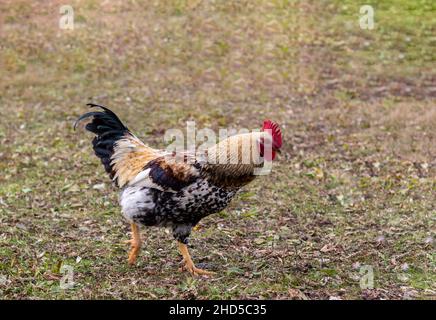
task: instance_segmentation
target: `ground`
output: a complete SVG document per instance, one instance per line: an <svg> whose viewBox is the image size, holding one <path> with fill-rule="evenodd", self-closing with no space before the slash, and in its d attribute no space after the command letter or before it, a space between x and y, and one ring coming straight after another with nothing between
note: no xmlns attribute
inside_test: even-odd
<svg viewBox="0 0 436 320"><path fill-rule="evenodd" d="M435 4L430 0L367 1L375 9L375 29L366 30L359 28L360 1L104 1L68 1L74 10L75 30L59 29L60 8L66 1L8 1L0 3L0 297L11 299L72 299L76 298L141 299L238 299L434 299L436 294L436 271L434 250L436 177ZM129 227L120 214L116 192L91 149L90 136L82 129L73 132L72 124L91 101L110 106L138 136L153 146L164 147L164 130L172 128L184 129L187 120L195 120L198 128L258 128L266 117L280 122L284 133L283 154L273 167L273 174L260 178L244 189L226 210L203 220L191 238L193 261L219 273L211 278L196 278L176 271L182 261L170 233L162 229L143 229L144 247L134 268L126 264ZM74 285L60 287L71 266Z"/></svg>

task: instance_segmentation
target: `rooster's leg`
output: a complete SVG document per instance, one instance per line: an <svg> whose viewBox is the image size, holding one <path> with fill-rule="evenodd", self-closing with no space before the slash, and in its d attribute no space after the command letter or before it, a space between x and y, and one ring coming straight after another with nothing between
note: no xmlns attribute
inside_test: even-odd
<svg viewBox="0 0 436 320"><path fill-rule="evenodd" d="M128 262L131 265L135 264L141 245L141 241L140 237L139 228L135 223L131 223L132 235L132 239L126 242L131 244L131 249L129 253Z"/></svg>
<svg viewBox="0 0 436 320"><path fill-rule="evenodd" d="M184 269L191 273L193 275L211 275L215 273L197 268L196 268L192 260L188 250L187 245L181 242L178 242L178 246L181 253L183 257L185 264Z"/></svg>

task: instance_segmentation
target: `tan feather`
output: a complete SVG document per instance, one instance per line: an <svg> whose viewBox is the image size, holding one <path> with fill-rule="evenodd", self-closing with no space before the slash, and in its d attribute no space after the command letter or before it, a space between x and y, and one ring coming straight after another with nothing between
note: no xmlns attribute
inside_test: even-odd
<svg viewBox="0 0 436 320"><path fill-rule="evenodd" d="M124 138L117 141L114 148L114 153L111 158L111 162L115 173L114 178L117 182L119 187L122 187L134 178L143 168L148 162L160 156L159 150L154 149L145 145L136 137L127 133Z"/></svg>
<svg viewBox="0 0 436 320"><path fill-rule="evenodd" d="M239 187L248 183L254 179L253 173L255 168L261 166L263 161L259 154L258 143L261 138L268 139L270 136L265 132L255 132L232 136L211 147L207 151L207 165L206 169L212 181L220 186Z"/></svg>

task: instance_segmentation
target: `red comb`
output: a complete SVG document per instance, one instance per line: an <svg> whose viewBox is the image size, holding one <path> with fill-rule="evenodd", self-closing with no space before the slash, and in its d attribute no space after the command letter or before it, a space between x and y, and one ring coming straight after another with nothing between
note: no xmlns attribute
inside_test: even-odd
<svg viewBox="0 0 436 320"><path fill-rule="evenodd" d="M273 147L279 149L282 145L282 137L280 128L278 124L270 120L265 120L263 124L262 131L267 130L265 129L270 129L272 133L273 141Z"/></svg>

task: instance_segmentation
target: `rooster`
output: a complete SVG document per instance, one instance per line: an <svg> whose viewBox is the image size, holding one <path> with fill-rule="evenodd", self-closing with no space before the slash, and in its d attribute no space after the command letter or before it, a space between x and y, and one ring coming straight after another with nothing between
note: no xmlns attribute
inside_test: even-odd
<svg viewBox="0 0 436 320"><path fill-rule="evenodd" d="M272 161L282 146L282 137L279 125L266 119L260 132L256 132L234 135L205 150L202 155L187 151L182 155L153 148L145 144L132 133L120 120L116 114L106 107L90 103L89 107L97 107L102 110L89 112L78 118L74 125L75 130L78 123L87 118L92 118L85 128L95 135L92 141L94 151L115 185L120 189L119 200L122 213L131 226L132 238L128 242L131 247L128 258L128 264L135 264L141 245L139 226L154 226L171 228L184 261L183 269L194 275L209 275L214 273L195 267L187 248L188 238L192 230L202 218L221 211L228 205L239 189L256 178L256 170L268 161ZM244 150L251 153L250 161L242 161ZM248 145L250 149L242 149Z"/></svg>

